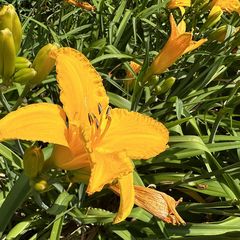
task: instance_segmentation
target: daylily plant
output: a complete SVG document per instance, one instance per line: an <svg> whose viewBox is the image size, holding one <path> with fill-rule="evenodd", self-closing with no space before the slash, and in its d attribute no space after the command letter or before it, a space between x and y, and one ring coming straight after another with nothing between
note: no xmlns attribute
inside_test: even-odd
<svg viewBox="0 0 240 240"><path fill-rule="evenodd" d="M171 32L170 36L163 48L153 61L148 70L144 78L146 82L152 75L153 75L162 73L175 62L178 58L187 53L194 50L199 47L208 40L206 39L202 39L198 41L193 41L192 38L192 33L190 32L186 32L186 24L184 20L183 20L177 25L172 14L170 14L170 18Z"/></svg>
<svg viewBox="0 0 240 240"><path fill-rule="evenodd" d="M131 159L147 159L153 157L162 152L166 149L168 140L168 130L159 122L147 116L134 112L130 112L124 109L112 109L109 105L109 99L103 86L101 77L92 66L89 61L82 53L70 48L62 48L54 51L52 55L56 61L57 80L61 90L60 97L63 107L50 103L38 103L29 105L10 113L0 120L0 140L15 139L50 142L54 144L53 152L49 162L55 167L67 170L86 169L90 169L90 175L87 192L89 194L99 191L107 184L117 183L120 190L120 204L118 213L114 221L116 223L125 219L129 214L134 204L134 197L133 172L134 166Z"/></svg>

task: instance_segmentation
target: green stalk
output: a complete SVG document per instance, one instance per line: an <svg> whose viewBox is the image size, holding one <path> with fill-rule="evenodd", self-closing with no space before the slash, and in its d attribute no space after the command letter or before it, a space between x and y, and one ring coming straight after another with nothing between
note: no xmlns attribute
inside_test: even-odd
<svg viewBox="0 0 240 240"><path fill-rule="evenodd" d="M11 219L16 211L21 205L27 197L29 195L31 188L29 183L29 179L22 173L15 183L13 187L7 196L0 209L0 238L8 225Z"/></svg>

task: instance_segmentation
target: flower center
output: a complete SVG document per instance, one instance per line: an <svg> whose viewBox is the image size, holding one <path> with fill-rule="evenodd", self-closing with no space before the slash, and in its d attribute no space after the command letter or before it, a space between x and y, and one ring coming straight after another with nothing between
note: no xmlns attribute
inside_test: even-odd
<svg viewBox="0 0 240 240"><path fill-rule="evenodd" d="M98 105L98 116L92 113L88 113L88 117L91 128L91 138L92 146L93 148L97 146L103 138L107 132L108 128L109 129L111 122L111 117L110 115L111 107L107 107L106 109L102 109L102 107L100 103Z"/></svg>

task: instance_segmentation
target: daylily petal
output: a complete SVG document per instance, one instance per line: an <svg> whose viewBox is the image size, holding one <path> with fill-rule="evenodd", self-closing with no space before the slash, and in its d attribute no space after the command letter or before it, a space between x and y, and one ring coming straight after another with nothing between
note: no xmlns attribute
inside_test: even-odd
<svg viewBox="0 0 240 240"><path fill-rule="evenodd" d="M169 136L168 130L166 128L163 124L149 117L139 113L135 112L130 112L124 109L114 109L110 111L111 123L109 128L102 140L100 144L101 149L108 151L126 151L127 155L128 156L133 159L147 159L156 155L164 151L167 147Z"/></svg>
<svg viewBox="0 0 240 240"><path fill-rule="evenodd" d="M113 180L118 179L124 176L125 176L133 171L133 165L131 159L128 158L125 152L119 152L109 153L103 152L95 151L90 154L91 158L91 175L89 180L89 184L87 189L87 193L90 195L97 191L101 191L105 184L111 184Z"/></svg>
<svg viewBox="0 0 240 240"><path fill-rule="evenodd" d="M0 120L0 141L10 139L16 139L47 142L68 146L66 136L67 130L65 122L65 116L64 112L60 106L54 104L46 103L39 103L33 104L19 109L15 111L10 113Z"/></svg>
<svg viewBox="0 0 240 240"><path fill-rule="evenodd" d="M120 194L120 204L118 212L114 220L114 223L118 223L126 219L129 215L134 205L135 194L134 190L133 181L133 174L131 173L119 179L118 180L118 186L120 190L118 193Z"/></svg>
<svg viewBox="0 0 240 240"><path fill-rule="evenodd" d="M108 98L105 90L103 86L101 77L92 66L88 59L81 53L73 49L69 48L62 48L54 52L56 60L57 80L59 84L61 91L60 98L63 104L64 109L68 117L70 124L75 124L76 126L80 126L84 127L89 126L88 113L92 113L97 115L98 111L98 103L100 103L104 109L108 104Z"/></svg>
<svg viewBox="0 0 240 240"><path fill-rule="evenodd" d="M89 167L90 163L89 156L88 152L87 154L83 148L82 150L82 154L74 155L71 150L70 148L63 146L59 145L55 145L53 149L53 150L50 161L54 164L54 166L58 167L65 170L74 170L86 167Z"/></svg>
<svg viewBox="0 0 240 240"><path fill-rule="evenodd" d="M191 5L191 0L170 0L167 5L167 6L169 9L173 9L179 7L190 7Z"/></svg>
<svg viewBox="0 0 240 240"><path fill-rule="evenodd" d="M183 20L181 20L177 27L180 34L187 32L186 31L186 22Z"/></svg>
<svg viewBox="0 0 240 240"><path fill-rule="evenodd" d="M181 29L179 28L178 27L174 18L172 14L171 13L169 19L170 21L171 31L170 36L168 41L171 40L173 40L177 38L177 36L178 38L180 34L185 33L183 32L178 31Z"/></svg>
<svg viewBox="0 0 240 240"><path fill-rule="evenodd" d="M201 39L198 41L191 41L191 43L184 52L184 54L194 50L201 46L203 44L207 41L209 40L207 39Z"/></svg>

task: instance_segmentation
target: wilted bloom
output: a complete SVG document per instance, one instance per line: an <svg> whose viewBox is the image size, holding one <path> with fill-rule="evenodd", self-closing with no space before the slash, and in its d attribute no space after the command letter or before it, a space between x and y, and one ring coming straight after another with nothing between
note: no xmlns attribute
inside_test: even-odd
<svg viewBox="0 0 240 240"><path fill-rule="evenodd" d="M127 70L126 73L126 80L124 80L125 87L126 86L130 88L132 88L132 87L134 83L135 77L131 71ZM133 72L137 75L140 71L142 66L139 64L135 62L131 61L129 64L132 69Z"/></svg>
<svg viewBox="0 0 240 240"><path fill-rule="evenodd" d="M10 5L3 5L0 9L0 30L7 28L12 32L15 46L15 51L18 52L21 44L22 36L22 28L21 23L13 5L9 4Z"/></svg>
<svg viewBox="0 0 240 240"><path fill-rule="evenodd" d="M219 6L223 11L226 11L230 13L234 12L234 11L238 13L239 15L240 13L240 4L239 0L212 0L210 6L211 4L211 7L215 6Z"/></svg>
<svg viewBox="0 0 240 240"><path fill-rule="evenodd" d="M134 200L135 204L149 212L153 215L164 221L168 223L177 224L185 224L185 222L181 217L176 210L176 206L178 205L181 200L177 201L176 201L170 196L162 192L149 188L141 186L134 186L135 194L135 198ZM113 191L119 194L119 188L115 185L114 185L110 187Z"/></svg>
<svg viewBox="0 0 240 240"><path fill-rule="evenodd" d="M211 10L206 21L203 26L203 28L208 28L213 26L218 22L219 22L223 13L222 8L218 6L214 6Z"/></svg>
<svg viewBox="0 0 240 240"><path fill-rule="evenodd" d="M54 56L56 60L57 80L61 90L60 97L64 109L57 105L48 103L41 103L29 105L9 114L0 121L0 140L11 139L39 140L55 144L52 155L51 160L54 165L62 169L71 170L86 168L90 170L90 177L87 189L87 194L92 194L97 191L101 191L106 184L110 184L114 181L118 182L120 190L120 204L119 211L115 219L115 223L119 222L125 219L130 213L134 203L133 170L133 164L131 159L147 159L155 156L166 149L168 140L168 131L164 125L149 117L135 112L130 112L124 109L111 109L108 104L109 100L103 86L101 77L91 65L88 59L82 54L71 48L62 48L55 51Z"/></svg>
<svg viewBox="0 0 240 240"><path fill-rule="evenodd" d="M174 19L172 13L170 16L171 32L170 36L167 42L163 48L153 61L148 70L144 78L146 82L153 75L162 73L169 67L180 57L184 54L193 50L197 48L207 41L207 39L202 39L198 41L193 41L192 38L192 33L188 32L186 32L186 25L184 21L182 20L179 25L177 25Z"/></svg>
<svg viewBox="0 0 240 240"><path fill-rule="evenodd" d="M97 7L93 6L87 2L79 2L76 0L65 0L66 2L71 4L77 7L81 8L85 10L92 11L96 10L96 8Z"/></svg>

